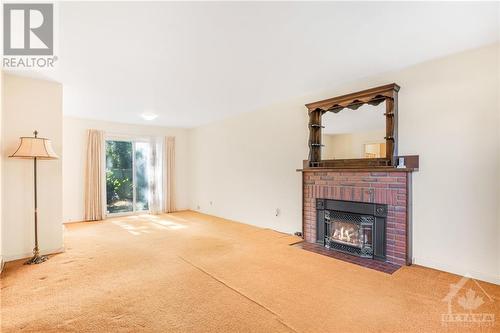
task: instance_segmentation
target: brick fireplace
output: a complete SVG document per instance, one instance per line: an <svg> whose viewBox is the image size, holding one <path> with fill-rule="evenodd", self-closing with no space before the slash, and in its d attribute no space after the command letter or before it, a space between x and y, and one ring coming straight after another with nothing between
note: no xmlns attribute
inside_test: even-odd
<svg viewBox="0 0 500 333"><path fill-rule="evenodd" d="M360 91L306 104L309 118L308 159L303 161L303 169L299 170L303 176L303 228L302 232L305 242L301 243L302 248L375 269L379 266L380 270L388 272L411 263L411 176L413 171L417 171L419 166L419 155L398 155L398 94L400 87L396 83L392 83ZM382 103L385 105L385 137L378 150L368 152L366 142L355 149L349 144L340 141L336 147L350 151L347 158L341 153L334 154L326 148L334 146L331 140L326 140L325 135L335 133L332 129L335 125L335 115L340 112L354 114L362 107L376 106ZM330 119L329 124L323 123L323 119ZM351 123L360 121L352 118ZM357 150L362 147L364 154Z"/></svg>
<svg viewBox="0 0 500 333"><path fill-rule="evenodd" d="M389 168L382 170L365 169L365 170L306 168L302 170L303 178L303 235L306 242L311 243L323 243L318 238L318 228L317 207L317 199L329 199L353 202L372 203L386 205L387 213L385 224L385 260L390 263L401 265L411 264L411 172L406 169Z"/></svg>

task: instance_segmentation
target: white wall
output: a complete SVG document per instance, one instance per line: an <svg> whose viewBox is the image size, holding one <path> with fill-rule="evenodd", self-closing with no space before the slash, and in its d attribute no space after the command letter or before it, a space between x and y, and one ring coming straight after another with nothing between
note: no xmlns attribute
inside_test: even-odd
<svg viewBox="0 0 500 333"><path fill-rule="evenodd" d="M136 136L176 136L176 191L177 209L182 210L188 208L189 204L188 200L187 145L187 130L153 126L134 125L93 120L69 117L64 117L63 126L64 149L63 172L63 193L64 201L63 218L64 222L81 221L84 219L84 173L86 150L86 131L89 129L97 129L105 131L105 133L112 134Z"/></svg>
<svg viewBox="0 0 500 333"><path fill-rule="evenodd" d="M20 136L31 136L35 129L39 131L39 136L51 139L56 153L61 155L62 149L62 86L58 83L16 76L4 73L3 80L4 87L2 121L2 157L3 161L2 180L2 197L3 201L2 210L3 230L2 235L3 254L6 261L31 256L34 245L33 161L7 158L18 146ZM57 160L39 161L38 166L39 245L42 253L49 253L62 250L63 245L62 222L62 159Z"/></svg>
<svg viewBox="0 0 500 333"><path fill-rule="evenodd" d="M190 189L191 207L196 210L199 205L201 211L246 223L292 233L301 230L301 174L295 170L302 167L302 160L307 157L307 134L304 130L307 126L308 118L300 99L266 109L229 118L224 121L190 130L190 171L191 181ZM276 209L280 209L281 213L276 217Z"/></svg>
<svg viewBox="0 0 500 333"><path fill-rule="evenodd" d="M0 272L2 271L4 262L2 244L2 231L3 227L2 222L3 221L2 216L2 184L3 186L2 179L2 174L3 156L0 156ZM3 141L2 136L3 102L4 98L3 97L3 72L0 68L0 147Z"/></svg>
<svg viewBox="0 0 500 333"><path fill-rule="evenodd" d="M497 79L496 83L497 93L497 119L499 129L500 127L500 45L499 45L496 53L497 57ZM497 234L498 238L497 243L498 258L497 266L499 271L498 275L500 275L500 193L497 199L497 205L498 227ZM497 164L499 177L500 179L500 152L497 157ZM497 6L497 17L500 18L500 6ZM499 133L498 138L498 144L500 148L500 135ZM500 25L497 33L500 35ZM500 188L498 191L500 192Z"/></svg>
<svg viewBox="0 0 500 333"><path fill-rule="evenodd" d="M399 137L400 153L405 154L415 153L420 155L420 171L414 174L414 261L418 264L461 274L469 274L480 279L500 283L500 269L499 265L500 249L498 238L500 231L500 217L496 208L500 197L500 153L498 115L500 111L496 103L498 88L497 74L499 70L497 45L467 52L410 68L395 75L396 82L401 83Z"/></svg>
<svg viewBox="0 0 500 333"><path fill-rule="evenodd" d="M497 206L500 201L500 129L498 101L498 45L494 45L419 64L409 68L332 88L322 94L306 96L261 110L243 114L212 124L191 130L190 143L191 207L205 212L247 223L288 232L301 230L301 175L295 171L307 157L307 113L305 103L393 82L401 86L399 105L399 151L401 155L420 154L420 170L414 174L413 242L415 263L460 274L469 274L480 279L500 283L499 212ZM275 217L275 208L281 208L281 216Z"/></svg>

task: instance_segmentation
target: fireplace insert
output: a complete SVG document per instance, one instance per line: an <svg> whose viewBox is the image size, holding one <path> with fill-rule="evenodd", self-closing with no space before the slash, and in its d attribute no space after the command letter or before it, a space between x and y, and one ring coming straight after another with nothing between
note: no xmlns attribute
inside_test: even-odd
<svg viewBox="0 0 500 333"><path fill-rule="evenodd" d="M317 199L316 203L317 215L317 241L327 248L366 258L385 260L386 256L386 250L385 227L387 215L387 205L326 199Z"/></svg>

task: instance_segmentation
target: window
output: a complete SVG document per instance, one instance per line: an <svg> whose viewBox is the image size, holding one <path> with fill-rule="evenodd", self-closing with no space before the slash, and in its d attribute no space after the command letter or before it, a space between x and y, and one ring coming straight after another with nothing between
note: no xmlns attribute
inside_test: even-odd
<svg viewBox="0 0 500 333"><path fill-rule="evenodd" d="M107 214L124 214L138 212L147 212L149 209L149 181L148 168L150 156L150 143L144 141L122 140L106 140L106 192Z"/></svg>

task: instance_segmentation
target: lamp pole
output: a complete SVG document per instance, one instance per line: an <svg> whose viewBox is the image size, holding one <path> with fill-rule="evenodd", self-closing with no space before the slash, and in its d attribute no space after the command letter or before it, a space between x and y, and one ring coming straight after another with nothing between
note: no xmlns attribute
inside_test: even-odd
<svg viewBox="0 0 500 333"><path fill-rule="evenodd" d="M33 250L33 257L26 261L25 264L29 265L34 264L38 264L44 262L49 258L46 256L39 256L38 235L38 216L37 193L37 157L34 157L34 214L35 236L35 246ZM34 133L34 137L37 138L38 133L35 129Z"/></svg>

